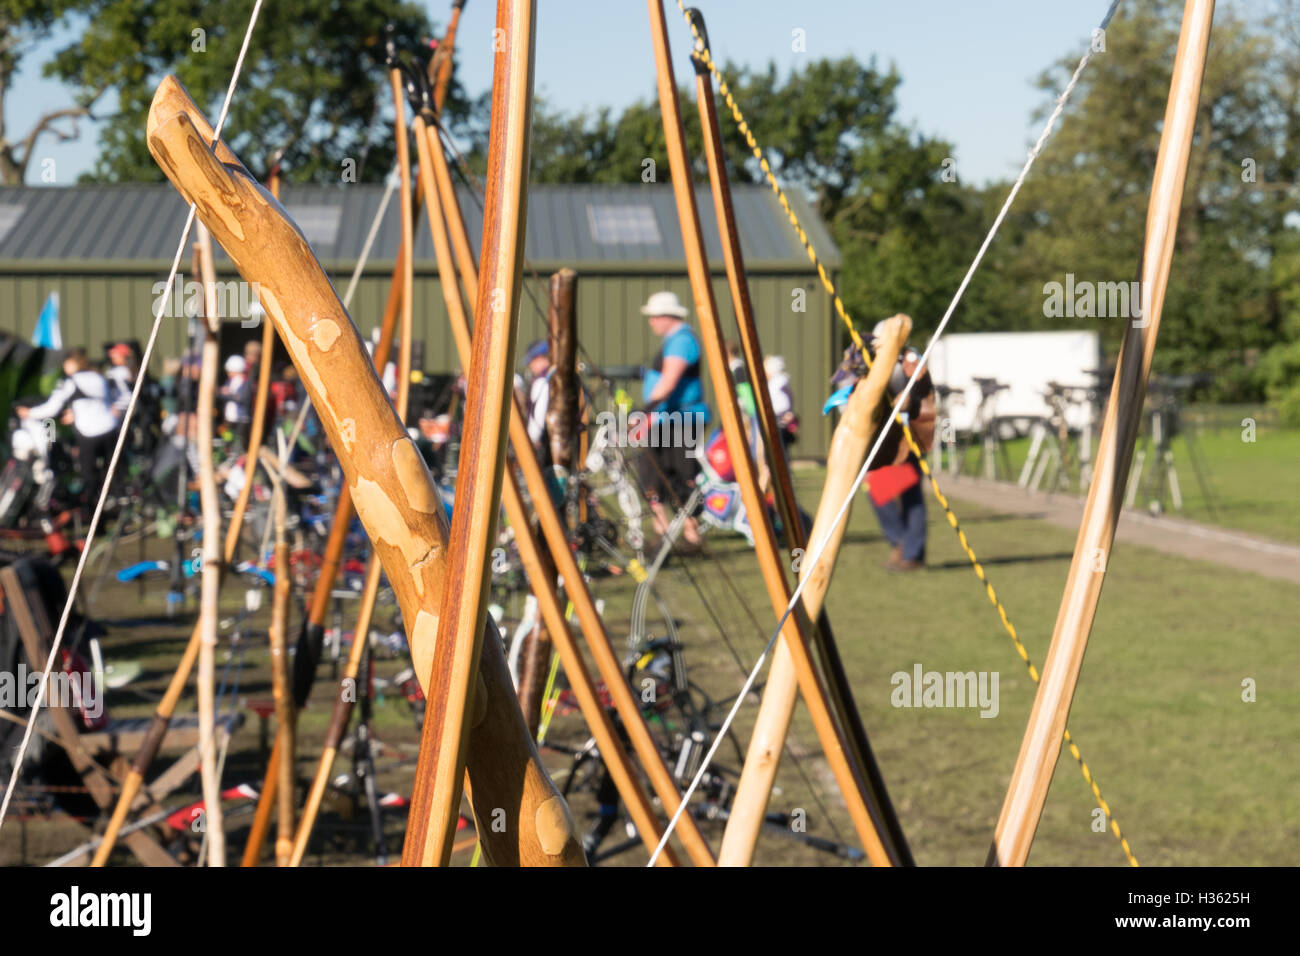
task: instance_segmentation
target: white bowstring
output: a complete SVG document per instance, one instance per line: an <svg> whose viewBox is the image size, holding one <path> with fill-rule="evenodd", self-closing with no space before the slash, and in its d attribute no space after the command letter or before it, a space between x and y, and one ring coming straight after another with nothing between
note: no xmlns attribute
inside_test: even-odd
<svg viewBox="0 0 1300 956"><path fill-rule="evenodd" d="M382 221L396 186L395 178L399 172L396 165L387 178L386 185L379 208L372 221L357 263L351 276L343 298L343 307L348 309L363 270L366 265Z"/></svg>
<svg viewBox="0 0 1300 956"><path fill-rule="evenodd" d="M647 865L654 866L728 731L733 720L802 594L836 529L846 516L860 486L891 429L882 428L827 533L820 538L817 548L801 574L799 583L766 646L755 664L733 706L669 823ZM1094 51L1091 45L1080 61L1065 89L1057 99L1055 106L1034 146L1030 149L1026 162L972 262L905 387L895 400L891 412L895 418L899 408L904 408L914 385L925 369L927 360L948 324L973 276L1001 226L1037 157L1054 128ZM1099 27L1105 29L1121 1L1113 0Z"/></svg>
<svg viewBox="0 0 1300 956"><path fill-rule="evenodd" d="M161 325L161 319L171 297L170 293L178 271L196 214L196 205L191 203L166 284L167 294L158 297L158 307L150 334L141 358L141 373L137 377L130 397L96 505L69 589L69 593L57 628L23 737L16 752L12 772L0 808L0 829L2 829L22 768L24 758L47 692L49 677L64 635L80 582L129 430L129 424L146 378L143 373L148 367ZM227 115L263 0L256 0L217 123L210 148L215 148Z"/></svg>

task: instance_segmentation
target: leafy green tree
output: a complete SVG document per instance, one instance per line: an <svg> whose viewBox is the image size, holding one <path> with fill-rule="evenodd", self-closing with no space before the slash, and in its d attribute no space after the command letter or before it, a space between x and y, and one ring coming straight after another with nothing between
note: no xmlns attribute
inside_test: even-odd
<svg viewBox="0 0 1300 956"><path fill-rule="evenodd" d="M337 183L352 174L359 180L381 181L392 165L392 97L384 64L384 25L393 21L398 36L410 46L435 32L419 5L393 0L277 0L263 5L223 136L256 174L263 175L281 153L289 180ZM251 0L101 0L95 17L78 40L58 52L47 69L82 93L104 89L115 92L118 106L102 125L99 157L88 179L105 181L151 181L161 178L142 134L152 92L163 75L174 72L202 108L214 119L224 98L252 7ZM453 124L466 120L472 106L454 80L445 111Z"/></svg>
<svg viewBox="0 0 1300 956"><path fill-rule="evenodd" d="M1278 316L1279 340L1263 354L1261 369L1268 396L1277 404L1284 423L1300 427L1300 231L1296 227L1296 212L1300 202L1300 95L1300 0L1284 0L1277 5L1266 26L1275 41L1274 54L1269 65L1276 84L1275 112L1281 132L1280 145L1272 157L1271 177L1260 179L1257 189L1267 198L1269 241L1269 274L1268 307L1270 314Z"/></svg>
<svg viewBox="0 0 1300 956"><path fill-rule="evenodd" d="M1283 423L1295 427L1300 426L1300 238L1292 232L1278 250L1274 261L1273 278L1279 290L1279 305L1284 315L1282 340L1269 349L1262 359L1261 369L1268 396L1276 403Z"/></svg>
<svg viewBox="0 0 1300 956"><path fill-rule="evenodd" d="M903 310L937 319L943 294L956 286L957 262L967 252L959 239L979 225L972 217L983 207L979 195L944 176L944 160L952 155L952 145L905 130L896 119L899 74L847 59L815 61L782 79L773 65L754 71L727 64L721 69L773 171L786 189L803 190L826 221L846 260L841 287L850 311L869 327L877 318ZM539 182L627 183L646 180L646 160L654 160L654 182L670 181L659 105L657 99L635 102L614 119L609 111L566 116L543 106L535 112L532 179ZM721 96L717 95L724 149L732 182L763 183L766 178ZM707 182L695 83L678 90L694 181Z"/></svg>
<svg viewBox="0 0 1300 956"><path fill-rule="evenodd" d="M607 184L671 181L658 99L630 104L616 119L606 107L591 113L568 115L553 110L542 100L535 107L532 135L532 181L549 183L576 182ZM707 169L702 151L703 142L693 86L679 89L688 152L692 160L694 180L707 182ZM739 181L753 181L751 172L739 166L749 154L738 134L723 144L734 168L740 168ZM482 155L487 142L479 142L477 152Z"/></svg>
<svg viewBox="0 0 1300 956"><path fill-rule="evenodd" d="M1158 372L1211 374L1210 398L1241 400L1259 396L1261 379L1252 365L1261 348L1278 340L1281 316L1268 291L1274 240L1283 233L1288 206L1279 193L1259 186L1284 175L1285 149L1273 45L1266 32L1221 7L1216 17L1185 189L1172 273L1156 356ZM1111 349L1117 348L1123 321L1113 318L1050 318L1043 315L1043 285L1073 273L1079 281L1118 282L1137 279L1149 196L1183 6L1174 0L1160 0L1126 9L1107 31L1105 52L1097 52L1017 203L1018 238L1000 240L989 255L989 266L1006 278L999 295L1003 328L1094 327ZM1073 54L1040 76L1039 86L1054 98L1041 109L1044 118L1078 61ZM988 309L995 303L988 287L978 279L970 293Z"/></svg>

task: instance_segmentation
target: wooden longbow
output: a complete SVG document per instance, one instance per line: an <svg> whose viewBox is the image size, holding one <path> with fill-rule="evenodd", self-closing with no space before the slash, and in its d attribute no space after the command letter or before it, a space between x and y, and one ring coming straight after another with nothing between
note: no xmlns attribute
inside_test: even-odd
<svg viewBox="0 0 1300 956"><path fill-rule="evenodd" d="M452 9L443 39L439 44L429 62L428 78L432 87L435 109L441 114L453 69L453 58L456 38L459 22L466 0L453 0Z"/></svg>
<svg viewBox="0 0 1300 956"><path fill-rule="evenodd" d="M887 321L886 329L876 345L876 360L866 378L855 387L833 436L827 462L827 477L810 537L810 554L820 550L823 557L815 565L807 560L801 570L801 579L809 578L800 599L810 617L821 611L847 521L832 526L842 502L850 495L878 424L877 413L901 348L910 332L911 318L899 315ZM719 855L720 865L747 865L751 862L796 701L798 686L794 660L785 643L776 647ZM904 855L896 844L890 847L894 862L901 863Z"/></svg>
<svg viewBox="0 0 1300 956"><path fill-rule="evenodd" d="M566 474L572 455L572 438L577 409L576 394L578 386L575 370L576 348L576 322L575 295L577 274L573 269L565 268L551 275L548 287L548 334L551 365L547 387L546 435L549 441L553 474ZM524 636L518 667L518 693L530 731L536 737L540 724L546 686L552 658L552 639L546 623L543 619ZM551 582L556 581L557 573L547 551L542 556L548 567L546 575ZM529 522L530 531L535 531L535 522Z"/></svg>
<svg viewBox="0 0 1300 956"><path fill-rule="evenodd" d="M1105 412L1092 479L1058 616L1029 720L1003 804L987 862L991 865L1020 866L1025 865L1057 762L1090 631L1093 624L1120 514L1134 447L1141 425L1143 407L1169 275L1214 10L1214 0L1186 0L1151 191L1141 265L1141 323L1127 324L1110 397Z"/></svg>
<svg viewBox="0 0 1300 956"><path fill-rule="evenodd" d="M438 614L446 577L448 537L441 501L418 452L395 415L359 335L301 233L222 142L211 152L212 129L175 79L168 76L157 90L149 114L148 141L151 154L184 198L195 203L199 216L226 250L246 281L259 284L264 304L290 354L338 456L359 515L380 556L400 605L418 675L431 675ZM486 828L481 835L488 860L503 865L581 865L583 858L566 805L547 776L523 723L495 626L489 623L470 728L468 768L475 814L481 819L503 818L504 829Z"/></svg>
<svg viewBox="0 0 1300 956"><path fill-rule="evenodd" d="M200 223L197 232L195 258L203 289L201 370L196 411L196 439L198 444L200 497L204 540L202 559L197 690L200 772L204 802L204 827L208 842L208 863L214 867L225 867L225 838L215 748L215 655L222 555L215 544L221 539L221 509L213 458L215 401L220 349L218 335L220 324L216 300L215 272L210 234Z"/></svg>
<svg viewBox="0 0 1300 956"><path fill-rule="evenodd" d="M653 850L663 832L636 770L601 699L569 626L557 591L554 563L539 545L528 520L528 510L514 470L506 468L502 496L507 518L516 533L516 542L529 583L538 600L543 620L554 635L565 670L582 712L616 785L648 850ZM422 191L428 206L428 219L435 252L441 289L448 312L454 341L463 366L470 361L473 349L469 323L459 289L437 187L428 180L433 174L427 143L425 116L416 115L414 135L420 147L420 170L427 187ZM463 269L466 288L474 289L471 305L477 293L477 268L472 262ZM549 496L534 500L534 507L546 507L550 502ZM510 408L512 431L517 412L513 404ZM664 865L675 865L677 860L669 855ZM459 220L458 208L449 217Z"/></svg>
<svg viewBox="0 0 1300 956"><path fill-rule="evenodd" d="M612 643L569 544L567 533L528 437L523 412L516 404L510 415L510 441L547 549L563 580L578 617L581 632L611 696L621 722L658 798L669 813L675 813L683 798L646 725L639 701L631 691ZM427 144L428 156L422 155L422 179L431 222L440 220L445 213L463 283L466 289L478 290L477 269L436 128L425 124L422 117L417 119L417 144ZM687 813L678 826L682 843L695 866L712 866L715 858L694 821ZM583 657L563 645L571 631L563 615L545 619L563 655L561 659L571 682L583 679L577 668ZM458 347L466 354L469 331L454 289L443 288ZM439 273L451 274L450 268L444 268L446 237L434 232L433 240L439 260ZM640 821L633 812L642 839L649 832L660 833L661 827ZM583 711L595 736L602 722L598 714ZM440 213L434 203L437 197L450 197L451 203ZM514 528L527 528L526 517L509 518ZM507 482L505 500L510 509L511 490ZM436 183L429 183L427 171L431 165ZM625 798L631 813L639 804ZM545 596L534 587L536 591L545 611ZM555 630L562 621L565 629ZM425 136L418 134L423 124Z"/></svg>
<svg viewBox="0 0 1300 956"><path fill-rule="evenodd" d="M810 554L809 537L796 501L791 473L773 406L752 307L726 167L711 73L698 48L692 50L703 142L728 283L738 324L739 338L765 444L786 546L790 553ZM872 800L885 823L887 839L896 861L907 866L914 862L863 725L823 605L824 592L835 563L836 551L823 551L816 572L826 580L814 602L806 588L804 601L831 702L857 762L863 769ZM719 862L749 860L775 776L789 723L789 714L779 732L760 743L757 733L751 740L752 771L748 760L737 794L726 830L752 833L748 852L731 859L735 841L725 838ZM793 662L783 648L775 654L764 694L788 698L792 709L795 693ZM842 454L834 463L827 457L827 489L831 488L832 467L847 469L847 475L856 475L867 450L864 446L860 455ZM695 9L688 11L707 50L708 37L702 15ZM752 787L763 799L749 801L738 814L741 793ZM855 414L855 420L871 420L874 410ZM842 499L849 486L838 482ZM758 754L773 756L770 762Z"/></svg>
<svg viewBox="0 0 1300 956"><path fill-rule="evenodd" d="M200 624L196 622L190 638L165 692L156 708L149 727L133 759L107 827L91 861L91 867L100 867L106 864L128 815L169 728L175 709L197 659L201 634ZM235 502L224 538L222 571L236 558L244 518L251 495L257 450L261 445L265 430L271 375L270 357L274 343L273 325L263 316L262 355L255 402L250 427L245 482ZM280 169L277 163L268 175L271 193L278 197Z"/></svg>
<svg viewBox="0 0 1300 956"><path fill-rule="evenodd" d="M277 780L277 835L275 850L277 865L287 865L291 851L293 834L296 714L291 691L287 633L292 584L290 569L290 551L286 531L287 512L285 478L281 475L274 478L275 486L272 499L275 569L271 616L268 635L273 697L277 723L276 744L282 757L279 762Z"/></svg>
<svg viewBox="0 0 1300 956"><path fill-rule="evenodd" d="M462 791L470 705L485 692L472 683L482 648L493 547L500 503L522 271L533 79L535 12L533 0L498 0L494 69L483 239L472 358L467 368L466 405L458 470L458 505L453 512L448 573L460 586L443 591L420 746L403 859L403 865L447 865Z"/></svg>
<svg viewBox="0 0 1300 956"><path fill-rule="evenodd" d="M755 540L755 547L767 592L777 617L784 615L792 593L779 557L774 530L757 482L756 469L740 418L740 411L730 380L701 234L670 53L662 0L647 0L657 71L657 83L673 186L689 274L709 370L731 458ZM800 690L809 708L820 741L867 855L875 865L889 865L894 862L882 836L886 829L878 813L871 805L865 778L835 720L821 679L815 667L799 610L782 627L782 638L791 650L798 674Z"/></svg>

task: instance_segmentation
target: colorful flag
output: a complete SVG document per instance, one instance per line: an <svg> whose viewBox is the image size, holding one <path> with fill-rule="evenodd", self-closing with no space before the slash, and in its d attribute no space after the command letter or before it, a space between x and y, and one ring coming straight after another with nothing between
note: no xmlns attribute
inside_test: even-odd
<svg viewBox="0 0 1300 956"><path fill-rule="evenodd" d="M63 344L59 320L59 296L57 292L51 292L39 315L33 337L33 344L39 347L55 350L62 350Z"/></svg>

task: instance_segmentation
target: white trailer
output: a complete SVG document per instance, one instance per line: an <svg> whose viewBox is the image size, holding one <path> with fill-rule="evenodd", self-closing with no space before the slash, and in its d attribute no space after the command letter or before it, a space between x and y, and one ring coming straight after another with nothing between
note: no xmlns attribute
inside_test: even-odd
<svg viewBox="0 0 1300 956"><path fill-rule="evenodd" d="M1008 386L991 400L996 418L1023 418L1026 424L1035 417L1046 417L1053 413L1046 400L1049 381L1076 388L1095 387L1098 379L1092 374L1101 364L1100 336L1096 331L964 333L943 336L931 356L929 368L934 383L955 390L942 405L940 417L949 419L957 432L970 432L976 425L983 394L977 379L993 379ZM1076 403L1067 412L1067 421L1072 429L1082 429L1088 421L1085 406Z"/></svg>

